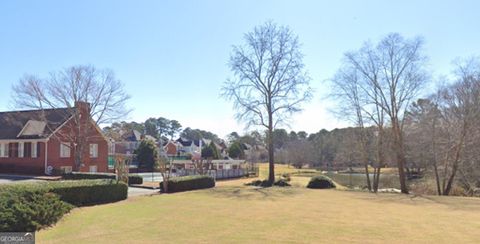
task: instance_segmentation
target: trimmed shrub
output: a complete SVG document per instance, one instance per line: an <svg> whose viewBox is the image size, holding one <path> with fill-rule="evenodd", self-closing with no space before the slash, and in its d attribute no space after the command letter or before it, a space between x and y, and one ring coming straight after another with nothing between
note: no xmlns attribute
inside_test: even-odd
<svg viewBox="0 0 480 244"><path fill-rule="evenodd" d="M128 183L131 184L143 184L143 177L142 177L138 175L129 175L128 178Z"/></svg>
<svg viewBox="0 0 480 244"><path fill-rule="evenodd" d="M116 175L112 173L96 173L76 172L70 172L72 173L64 174L62 179L67 180L77 180L96 179L116 179ZM128 178L129 184L141 184L143 183L143 179L141 176L137 175L129 175Z"/></svg>
<svg viewBox="0 0 480 244"><path fill-rule="evenodd" d="M275 187L276 186L283 187L287 187L291 186L288 182L289 180L282 178L274 182Z"/></svg>
<svg viewBox="0 0 480 244"><path fill-rule="evenodd" d="M96 179L114 179L116 178L115 174L109 173L96 173L76 172L72 172L63 175L62 178L66 180L77 180Z"/></svg>
<svg viewBox="0 0 480 244"><path fill-rule="evenodd" d="M114 202L126 199L128 195L128 186L124 183L109 179L102 180L86 180L55 182L49 183L49 187L51 192L58 194L61 200L76 206L84 206Z"/></svg>
<svg viewBox="0 0 480 244"><path fill-rule="evenodd" d="M200 189L211 188L215 186L215 181L212 177L208 176L204 176L198 175L197 176L193 176L177 177L173 178L168 181L168 193L180 192L184 191L195 190ZM160 184L160 188L163 193L164 191L163 184L163 180Z"/></svg>
<svg viewBox="0 0 480 244"><path fill-rule="evenodd" d="M249 183L245 183L245 185L250 186L266 187L270 187L273 185L269 183L268 180L255 180ZM281 178L279 179L272 184L275 186L284 187L288 186L292 186L288 183L288 180L284 178Z"/></svg>
<svg viewBox="0 0 480 244"><path fill-rule="evenodd" d="M307 188L318 189L325 189L334 188L336 187L333 181L328 177L323 175L318 175L320 176L316 176L312 177L307 186Z"/></svg>
<svg viewBox="0 0 480 244"><path fill-rule="evenodd" d="M32 232L53 224L57 222L64 214L68 212L75 206L82 206L119 201L127 198L128 192L128 186L124 183L109 179L101 180L88 180L68 181L29 183L9 184L0 186L0 232Z"/></svg>
<svg viewBox="0 0 480 244"><path fill-rule="evenodd" d="M251 186L268 187L270 187L273 185L269 183L268 180L255 180L249 183L247 183L244 185Z"/></svg>
<svg viewBox="0 0 480 244"><path fill-rule="evenodd" d="M32 232L51 225L55 223L65 214L71 210L73 206L60 200L60 198L54 193L48 192L48 188L34 184L13 184L0 187L0 232Z"/></svg>

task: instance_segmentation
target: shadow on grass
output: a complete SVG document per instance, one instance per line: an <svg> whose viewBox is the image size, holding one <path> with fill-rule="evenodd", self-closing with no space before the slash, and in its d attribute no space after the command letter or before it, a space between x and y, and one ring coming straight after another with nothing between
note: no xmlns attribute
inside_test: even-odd
<svg viewBox="0 0 480 244"><path fill-rule="evenodd" d="M396 193L378 193L358 192L350 191L355 194L351 196L357 199L369 201L383 203L381 204L396 203L400 203L410 205L415 205L419 206L433 204L437 204L442 205L452 210L459 210L470 211L475 210L480 211L480 198L465 197L447 196L421 195L410 194L408 195Z"/></svg>
<svg viewBox="0 0 480 244"><path fill-rule="evenodd" d="M437 204L441 204L449 208L456 210L472 211L473 210L480 211L480 198L470 197L445 196L434 196L424 195L422 196L417 196L419 197L430 201Z"/></svg>
<svg viewBox="0 0 480 244"><path fill-rule="evenodd" d="M294 189L290 187L269 187L265 188L250 186L231 186L227 187L215 188L209 192L215 197L226 198L242 200L259 200L274 201L279 200L286 197L290 197L299 194L299 191Z"/></svg>

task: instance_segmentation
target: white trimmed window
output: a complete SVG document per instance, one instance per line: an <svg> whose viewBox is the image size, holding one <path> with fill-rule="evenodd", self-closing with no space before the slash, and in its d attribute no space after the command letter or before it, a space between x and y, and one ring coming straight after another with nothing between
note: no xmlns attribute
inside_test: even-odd
<svg viewBox="0 0 480 244"><path fill-rule="evenodd" d="M0 157L4 157L4 158L8 157L8 143L0 143Z"/></svg>
<svg viewBox="0 0 480 244"><path fill-rule="evenodd" d="M63 158L68 158L70 157L70 153L71 149L70 148L69 143L62 142L60 145L60 157Z"/></svg>
<svg viewBox="0 0 480 244"><path fill-rule="evenodd" d="M19 158L23 158L24 156L24 142L19 142L18 145L18 156Z"/></svg>
<svg viewBox="0 0 480 244"><path fill-rule="evenodd" d="M98 144L90 144L90 158L97 158L98 156Z"/></svg>
<svg viewBox="0 0 480 244"><path fill-rule="evenodd" d="M38 154L37 156L37 143L39 142L32 142L31 145L31 157L33 158L37 158Z"/></svg>
<svg viewBox="0 0 480 244"><path fill-rule="evenodd" d="M94 173L98 172L97 171L97 166L96 165L93 165L89 166L89 172Z"/></svg>

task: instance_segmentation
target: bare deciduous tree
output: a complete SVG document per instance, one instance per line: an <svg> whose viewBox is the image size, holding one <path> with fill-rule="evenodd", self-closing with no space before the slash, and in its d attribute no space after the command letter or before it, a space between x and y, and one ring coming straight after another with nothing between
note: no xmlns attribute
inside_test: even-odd
<svg viewBox="0 0 480 244"><path fill-rule="evenodd" d="M347 63L340 69L332 80L334 86L332 96L337 100L339 104L337 113L340 117L350 119L358 129L352 137L357 141L357 145L350 149L354 151L358 148L359 154L359 159L364 166L367 184L367 188L371 191L376 192L378 188L378 184L380 177L380 170L385 164L384 140L385 134L384 130L385 122L385 113L378 104L382 102L379 98L375 86L371 92L372 87L366 86L362 80L363 76L359 74L355 67ZM375 140L376 144L375 149L375 162L372 161L373 156L370 155L369 142L372 134L369 125L375 126L376 132ZM369 165L374 167L374 174L373 185L371 182L369 169ZM375 67L371 67L371 72L376 73ZM369 92L375 94L371 99L369 96Z"/></svg>
<svg viewBox="0 0 480 244"><path fill-rule="evenodd" d="M272 134L277 125L286 121L291 114L301 110L300 105L311 98L313 92L309 86L310 79L304 70L303 57L298 39L288 27L276 25L270 21L265 24L257 27L251 32L245 34L245 45L234 46L230 59L229 66L235 77L226 82L222 94L227 100L233 101L237 119L247 121L247 126L264 126L267 130L267 140L269 156L269 182L274 183L274 152Z"/></svg>
<svg viewBox="0 0 480 244"><path fill-rule="evenodd" d="M450 195L456 181L464 189L467 194L473 194L476 188L480 183L480 167L478 163L478 144L480 124L478 122L480 118L480 62L476 59L468 59L458 63L455 75L455 80L452 84L442 87L428 99L422 99L413 105L407 115L407 143L411 160L416 164L421 163L431 167L436 180L436 190L439 195Z"/></svg>
<svg viewBox="0 0 480 244"><path fill-rule="evenodd" d="M168 193L168 184L173 175L173 170L174 166L173 159L168 158L165 153L161 153L161 155L156 160L155 165L156 167L159 171L162 177L162 182L163 192Z"/></svg>
<svg viewBox="0 0 480 244"><path fill-rule="evenodd" d="M473 60L470 60L459 64L456 72L457 80L454 84L439 91L442 126L445 135L440 142L442 146L444 156L442 168L441 180L442 195L448 195L452 189L454 181L460 167L465 160L465 148L475 134L475 125L477 125L480 114L480 66L474 64Z"/></svg>
<svg viewBox="0 0 480 244"><path fill-rule="evenodd" d="M56 108L67 108L64 115L66 118L72 116L72 122L66 125L68 128L62 134L61 140L70 143L70 147L74 149L75 164L78 170L82 162L83 156L87 150L89 135L88 131L92 130L90 118L94 120L94 126L114 121L125 117L130 112L126 107L126 102L130 97L125 92L123 88L123 83L115 78L114 73L110 70L99 70L92 66L73 66L57 72L52 72L49 77L43 79L33 75L27 75L20 79L18 83L13 86L13 93L12 97L15 107L42 110ZM81 109L73 109L80 103L88 103L90 107L83 107L84 111L88 111L89 115L88 118L81 118Z"/></svg>
<svg viewBox="0 0 480 244"><path fill-rule="evenodd" d="M380 110L377 114L385 113L384 123L390 125L393 138L393 147L396 157L400 183L402 193L408 193L408 188L406 183L405 170L406 158L404 145L403 124L404 114L411 101L418 95L418 93L427 80L427 76L424 67L426 58L422 54L423 41L419 38L411 39L406 39L398 34L394 33L388 35L375 46L367 43L359 51L346 53L344 64L347 68L348 74L353 74L358 81L357 91L362 94L359 98L362 105L366 105L373 108L373 111ZM380 119L379 117L370 114L370 118ZM349 95L352 94L353 89L350 89Z"/></svg>

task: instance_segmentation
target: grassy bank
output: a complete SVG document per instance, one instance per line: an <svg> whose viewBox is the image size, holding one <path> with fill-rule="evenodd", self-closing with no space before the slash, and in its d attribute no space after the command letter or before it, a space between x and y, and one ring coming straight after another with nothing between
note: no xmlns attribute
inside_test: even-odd
<svg viewBox="0 0 480 244"><path fill-rule="evenodd" d="M480 238L480 199L452 197L415 197L396 194L374 194L333 190L310 190L303 187L258 189L241 185L247 180L221 181L216 188L198 191L133 198L119 203L76 209L62 220L54 228L39 232L37 236L39 243L206 243L262 243L287 243L291 242L312 243L324 242L383 243L427 242L434 243L476 243Z"/></svg>

